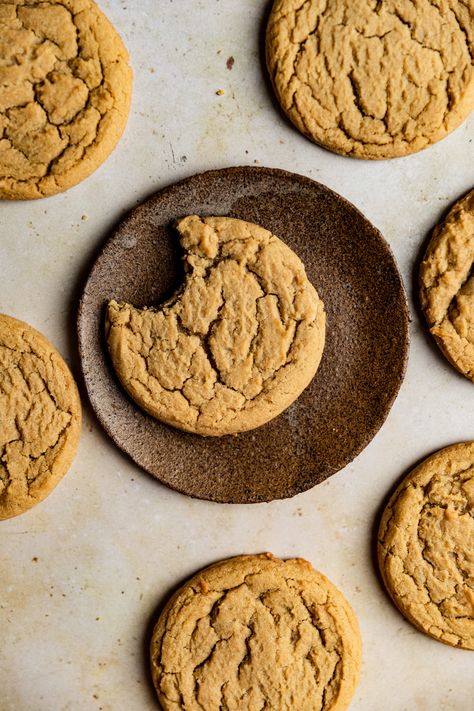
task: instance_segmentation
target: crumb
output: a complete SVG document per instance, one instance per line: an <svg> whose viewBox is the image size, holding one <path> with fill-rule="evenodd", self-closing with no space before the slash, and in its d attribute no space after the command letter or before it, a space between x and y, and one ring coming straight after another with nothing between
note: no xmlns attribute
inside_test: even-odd
<svg viewBox="0 0 474 711"><path fill-rule="evenodd" d="M84 214L81 216L81 220L83 221L87 221L89 218L90 217L86 214Z"/></svg>
<svg viewBox="0 0 474 711"><path fill-rule="evenodd" d="M39 557L35 556L32 558L32 562L38 562L38 558Z"/></svg>
<svg viewBox="0 0 474 711"><path fill-rule="evenodd" d="M205 593L209 592L209 586L207 582L202 578L200 578L199 581L199 586L202 594L207 594Z"/></svg>
<svg viewBox="0 0 474 711"><path fill-rule="evenodd" d="M219 96L223 96L225 92L224 89L219 89L214 93Z"/></svg>
<svg viewBox="0 0 474 711"><path fill-rule="evenodd" d="M231 56L227 59L226 66L228 70L232 70L235 60L233 56Z"/></svg>
<svg viewBox="0 0 474 711"><path fill-rule="evenodd" d="M254 161L255 164L260 164L260 160L256 159Z"/></svg>

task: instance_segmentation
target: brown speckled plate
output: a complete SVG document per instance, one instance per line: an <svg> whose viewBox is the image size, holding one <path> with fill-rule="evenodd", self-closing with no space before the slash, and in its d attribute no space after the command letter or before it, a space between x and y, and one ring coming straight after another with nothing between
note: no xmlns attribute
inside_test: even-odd
<svg viewBox="0 0 474 711"><path fill-rule="evenodd" d="M159 192L129 214L104 245L88 277L80 303L78 322L80 355L87 390L96 415L116 444L144 469L170 487L191 496L227 503L249 503L289 497L316 485L345 466L369 443L384 421L401 384L405 370L408 345L408 316L406 298L396 263L384 238L355 207L326 187L307 178L280 170L252 167L238 167L196 175ZM174 291L182 276L177 236L168 226L178 217L193 214L234 216L264 226L285 241L303 259L308 275L325 303L327 314L326 348L317 375L296 402L276 419L258 429L235 436L205 438L173 429L142 412L119 386L109 362L104 337L104 309L111 298L141 306L157 304Z"/></svg>

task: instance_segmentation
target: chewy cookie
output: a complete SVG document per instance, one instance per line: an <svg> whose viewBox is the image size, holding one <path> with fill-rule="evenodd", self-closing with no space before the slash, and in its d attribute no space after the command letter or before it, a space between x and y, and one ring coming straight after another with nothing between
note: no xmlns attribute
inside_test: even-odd
<svg viewBox="0 0 474 711"><path fill-rule="evenodd" d="M276 0L269 19L266 42L267 64L277 97L283 109L299 130L314 141L335 152L359 158L380 159L401 156L417 151L443 138L466 118L474 106L474 27L472 6L459 0L414 3L408 0L329 0L322 2L315 0Z"/></svg>
<svg viewBox="0 0 474 711"><path fill-rule="evenodd" d="M378 554L381 572L389 593L404 616L425 633L449 645L474 650L474 441L447 447L429 457L407 476L391 498L382 517L379 533Z"/></svg>
<svg viewBox="0 0 474 711"><path fill-rule="evenodd" d="M469 379L474 380L474 278L473 274L474 254L474 189L452 208L443 222L436 227L420 267L420 302L430 330L441 350L452 364Z"/></svg>
<svg viewBox="0 0 474 711"><path fill-rule="evenodd" d="M151 647L152 676L163 711L184 709L214 711L225 708L229 711L269 709L273 710L340 711L347 709L358 681L361 659L361 643L357 620L350 606L340 592L304 559L282 560L267 555L241 556L220 562L200 572L179 589L163 610L153 632Z"/></svg>
<svg viewBox="0 0 474 711"><path fill-rule="evenodd" d="M131 95L131 71L126 50L117 32L92 0L0 0L0 198L13 199L39 198L60 192L76 184L92 173L111 153L122 133L126 123Z"/></svg>
<svg viewBox="0 0 474 711"><path fill-rule="evenodd" d="M27 324L0 313L0 520L18 515L43 500L59 482L70 466L78 446L81 424L81 409L79 396L73 377L60 355L43 336Z"/></svg>
<svg viewBox="0 0 474 711"><path fill-rule="evenodd" d="M262 227L240 220L223 217L206 217L189 216L179 221L177 227L185 254L184 261L186 273L184 285L171 300L158 309L148 308L139 309L127 304L109 303L107 314L107 339L113 366L123 386L134 400L151 415L178 428L203 435L222 435L240 432L260 426L280 413L294 401L309 383L318 368L325 341L325 314L323 304L307 278L302 262L283 242Z"/></svg>

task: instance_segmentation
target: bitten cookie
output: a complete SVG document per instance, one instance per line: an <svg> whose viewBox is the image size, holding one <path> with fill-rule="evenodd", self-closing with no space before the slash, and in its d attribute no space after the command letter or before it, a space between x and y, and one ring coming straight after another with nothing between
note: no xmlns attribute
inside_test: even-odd
<svg viewBox="0 0 474 711"><path fill-rule="evenodd" d="M139 308L110 301L107 312L107 340L113 366L123 386L140 407L153 416L178 428L203 435L222 435L240 432L260 426L280 413L292 403L309 383L318 368L325 341L325 311L317 292L308 280L302 263L294 252L270 232L254 224L232 218L189 216L176 223L184 251L185 283L172 299L159 308Z"/></svg>
<svg viewBox="0 0 474 711"><path fill-rule="evenodd" d="M151 643L151 662L153 679L163 711L194 710L218 711L224 708L230 711L269 709L275 711L342 711L348 707L358 681L361 662L361 643L357 620L350 606L340 592L304 559L282 560L267 555L241 556L220 562L198 573L173 596L162 612L154 630Z"/></svg>
<svg viewBox="0 0 474 711"><path fill-rule="evenodd" d="M13 199L39 198L61 192L89 176L110 154L120 137L126 124L131 95L131 71L126 50L117 32L92 0L0 0L0 198Z"/></svg>
<svg viewBox="0 0 474 711"><path fill-rule="evenodd" d="M474 189L452 208L443 222L436 227L420 267L420 297L421 305L431 333L435 338L441 350L452 364L469 379L474 380L474 278L473 274L474 254Z"/></svg>
<svg viewBox="0 0 474 711"><path fill-rule="evenodd" d="M457 0L425 0L415 3L408 0L305 0L275 0L269 20L266 41L267 64L277 97L284 111L299 130L314 141L335 152L359 158L380 159L401 156L418 151L443 138L466 118L474 106L474 11L471 4Z"/></svg>
<svg viewBox="0 0 474 711"><path fill-rule="evenodd" d="M0 519L6 519L20 514L43 500L59 482L70 466L78 446L81 424L81 409L79 396L73 377L60 355L43 336L27 324L0 313Z"/></svg>
<svg viewBox="0 0 474 711"><path fill-rule="evenodd" d="M409 474L394 493L382 517L379 533L378 554L381 572L389 593L404 616L425 633L449 645L474 650L474 442L453 445L441 450L428 458Z"/></svg>

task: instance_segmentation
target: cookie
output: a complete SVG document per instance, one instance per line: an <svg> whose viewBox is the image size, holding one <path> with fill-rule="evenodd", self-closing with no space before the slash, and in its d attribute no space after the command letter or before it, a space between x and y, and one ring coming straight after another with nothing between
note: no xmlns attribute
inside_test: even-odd
<svg viewBox="0 0 474 711"><path fill-rule="evenodd" d="M408 475L394 493L383 514L379 530L378 553L380 567L385 584L395 603L406 618L428 635L449 645L474 650L474 441L447 447L430 456Z"/></svg>
<svg viewBox="0 0 474 711"><path fill-rule="evenodd" d="M91 174L110 154L124 130L130 105L132 79L126 50L117 32L92 0L0 0L0 199L31 199L52 195L73 186Z"/></svg>
<svg viewBox="0 0 474 711"><path fill-rule="evenodd" d="M224 217L205 217L189 216L176 223L184 253L185 279L183 286L172 299L159 308L137 308L111 300L107 310L107 337L112 363L122 385L139 406L154 417L185 431L214 436L236 433L255 428L270 420L287 408L309 384L319 365L325 340L325 311L316 291L307 279L303 265L295 253L280 240L262 227L240 220Z"/></svg>
<svg viewBox="0 0 474 711"><path fill-rule="evenodd" d="M63 359L47 339L27 324L0 313L0 519L6 519L22 513L44 499L60 481L70 466L78 446L81 424L81 407L78 392L73 378Z"/></svg>
<svg viewBox="0 0 474 711"><path fill-rule="evenodd" d="M266 40L267 65L278 100L290 119L303 134L332 151L357 158L380 159L402 156L418 151L443 138L466 118L474 106L474 18L472 6L460 0L425 0L416 4L408 0L329 0L325 3L314 0L275 0L269 19Z"/></svg>
<svg viewBox="0 0 474 711"><path fill-rule="evenodd" d="M151 663L153 680L163 711L177 711L181 709L215 711L220 709L256 711L264 708L270 710L341 711L348 708L358 680L361 661L361 643L357 620L349 604L333 584L303 559L281 560L266 554L241 556L220 562L200 572L179 589L164 608L154 629L151 644Z"/></svg>
<svg viewBox="0 0 474 711"><path fill-rule="evenodd" d="M474 189L451 208L444 221L436 227L420 267L420 297L421 305L431 333L446 357L461 373L474 381L474 278L473 274L474 254Z"/></svg>

